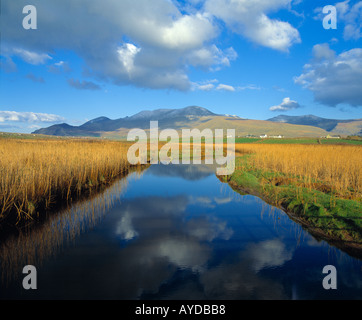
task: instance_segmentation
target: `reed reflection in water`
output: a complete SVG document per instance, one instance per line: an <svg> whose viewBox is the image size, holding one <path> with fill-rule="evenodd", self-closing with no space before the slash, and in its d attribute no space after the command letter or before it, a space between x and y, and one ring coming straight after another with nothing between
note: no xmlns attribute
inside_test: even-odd
<svg viewBox="0 0 362 320"><path fill-rule="evenodd" d="M75 205L72 210L54 216L41 228L10 242L1 251L11 272L20 275L24 264L34 262L39 267L39 260L44 261L38 272L39 289L33 292L22 292L18 282L12 282L8 291L0 292L0 299L24 297L28 299L154 299L196 299L200 300L243 299L272 299L359 298L362 286L359 277L361 262L322 240L317 238L293 221L281 210L270 206L255 196L237 194L228 184L218 181L213 167L188 165L171 166L153 165L141 177L133 175L115 185L97 199L91 199L89 204ZM328 292L322 288L323 267L330 264L335 265L338 271L338 292Z"/></svg>
<svg viewBox="0 0 362 320"><path fill-rule="evenodd" d="M128 179L139 179L142 175L142 171L131 173L129 177L122 178L114 183L112 186L96 194L91 197L77 202L68 208L58 213L50 213L45 221L42 225L29 230L20 230L19 235L11 236L0 245L0 253L1 281L5 286L11 281L22 275L22 268L26 265L30 265L41 266L43 261L49 258L54 257L60 252L63 247L70 244L83 233L92 230L97 224L101 222L105 215L114 205L119 204L122 196L126 190L128 183Z"/></svg>

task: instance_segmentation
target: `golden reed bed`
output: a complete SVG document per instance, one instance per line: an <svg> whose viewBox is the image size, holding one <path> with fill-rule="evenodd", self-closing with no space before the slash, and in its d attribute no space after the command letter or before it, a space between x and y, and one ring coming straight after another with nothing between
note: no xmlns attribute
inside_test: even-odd
<svg viewBox="0 0 362 320"><path fill-rule="evenodd" d="M127 160L127 151L130 144L109 141L75 140L9 140L1 139L0 144L0 218L4 218L8 212L16 212L19 218L29 218L37 211L39 207L48 208L57 200L67 200L75 193L79 194L85 189L89 189L98 185L107 183L117 176L128 171L130 166Z"/></svg>
<svg viewBox="0 0 362 320"><path fill-rule="evenodd" d="M272 172L285 174L289 177L297 177L303 180L306 186L312 188L318 185L323 185L327 188L331 188L335 192L342 194L351 199L357 200L361 200L362 188L362 146L336 145L295 145L275 144L265 145L241 144L236 146L236 151L237 155L250 154L255 154L248 159L248 165L266 172ZM243 170L242 165L235 170Z"/></svg>
<svg viewBox="0 0 362 320"><path fill-rule="evenodd" d="M48 208L59 200L66 201L75 194L109 182L120 175L129 171L130 165L127 159L127 151L131 144L123 142L80 139L62 140L26 140L0 139L0 220L10 212L17 215L17 219L29 219L41 208ZM361 200L362 186L362 150L360 146L316 145L275 145L237 144L236 149L237 155L250 154L255 154L248 159L248 166L268 172L274 172L301 177L305 183L311 187L317 182L328 186L354 200ZM244 170L243 166L239 165L235 170Z"/></svg>

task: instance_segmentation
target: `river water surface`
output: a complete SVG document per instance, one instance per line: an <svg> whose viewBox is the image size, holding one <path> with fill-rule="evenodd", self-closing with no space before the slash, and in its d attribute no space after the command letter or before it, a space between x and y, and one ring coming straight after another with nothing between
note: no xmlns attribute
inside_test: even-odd
<svg viewBox="0 0 362 320"><path fill-rule="evenodd" d="M0 299L153 299L231 300L238 299L362 299L362 264L360 259L351 256L323 241L318 241L298 224L289 219L284 212L269 205L257 197L238 194L227 185L220 182L211 167L186 165L170 166L154 165L141 173L133 173L90 199L76 204L71 208L50 216L41 226L15 236L8 237L0 243ZM24 290L22 268L29 263L37 268L37 290ZM326 265L334 265L337 270L337 290L324 290L322 282L327 275L321 272Z"/></svg>

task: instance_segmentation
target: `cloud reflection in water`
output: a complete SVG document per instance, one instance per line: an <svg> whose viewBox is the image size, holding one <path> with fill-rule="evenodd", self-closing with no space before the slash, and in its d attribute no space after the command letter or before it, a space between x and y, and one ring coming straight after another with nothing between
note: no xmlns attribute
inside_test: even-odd
<svg viewBox="0 0 362 320"><path fill-rule="evenodd" d="M80 211L77 206L49 220L49 224L37 230L36 234L25 235L4 247L14 249L5 251L8 265L11 259L17 262L29 261L33 253L42 252L44 263L39 273L40 289L36 293L36 298L71 299L284 299L295 297L309 297L312 293L320 296L320 265L330 264L330 249L325 245L316 245L311 236L279 210L269 206L259 198L239 195L218 180L211 166L151 166L140 179L130 178L126 193L122 195L109 188L109 194L113 200L108 206L97 206L94 201L89 203L91 210ZM349 271L341 280L341 284L355 278L356 271ZM348 267L348 262L339 262L339 276L343 277L343 269ZM307 271L306 281L298 281L295 276ZM355 288L350 284L345 286L354 292ZM48 250L53 259L46 259ZM17 258L16 252L21 252L21 257ZM39 246L35 250L30 244ZM356 286L360 286L360 282L354 282ZM72 245L63 244L70 241Z"/></svg>

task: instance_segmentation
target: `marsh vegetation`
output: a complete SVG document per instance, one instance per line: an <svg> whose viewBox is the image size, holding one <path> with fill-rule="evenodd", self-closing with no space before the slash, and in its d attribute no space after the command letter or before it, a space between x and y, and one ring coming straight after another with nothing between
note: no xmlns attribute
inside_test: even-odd
<svg viewBox="0 0 362 320"><path fill-rule="evenodd" d="M89 192L109 183L115 178L128 172L130 166L127 160L127 154L128 144L119 142L75 139L59 140L46 140L0 139L0 219L11 218L19 221L33 219L39 212L53 207L61 202L68 202L78 197L85 192Z"/></svg>
<svg viewBox="0 0 362 320"><path fill-rule="evenodd" d="M315 228L317 232L337 240L347 241L356 244L360 247L362 243L362 168L361 164L362 152L361 146L337 145L264 145L251 144L247 145L238 145L236 149L238 154L235 173L226 179L234 188L240 191L259 195L269 203L282 208L303 224L309 227Z"/></svg>
<svg viewBox="0 0 362 320"><path fill-rule="evenodd" d="M271 204L284 209L296 215L306 223L322 229L325 233L344 240L361 242L362 217L361 212L362 186L361 145L280 144L236 143L236 169L233 175L220 178L228 182L236 189L249 193L258 194ZM0 220L9 219L13 224L32 220L48 210L55 210L59 204L67 204L82 196L94 192L103 187L108 185L117 178L128 173L132 167L127 160L127 152L132 144L126 142L85 139L0 139ZM201 154L205 155L204 148Z"/></svg>

